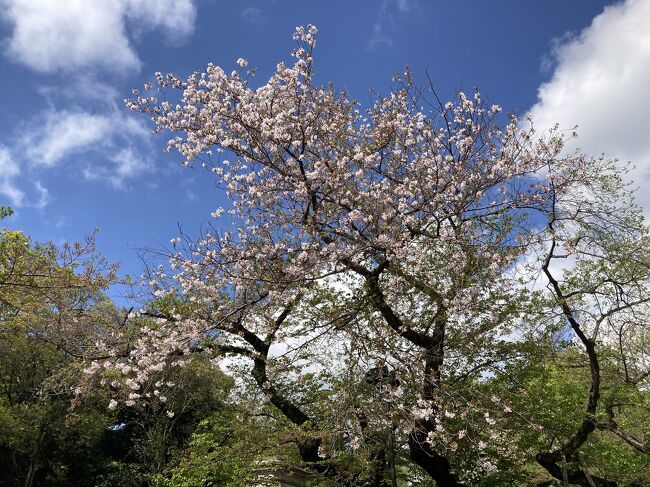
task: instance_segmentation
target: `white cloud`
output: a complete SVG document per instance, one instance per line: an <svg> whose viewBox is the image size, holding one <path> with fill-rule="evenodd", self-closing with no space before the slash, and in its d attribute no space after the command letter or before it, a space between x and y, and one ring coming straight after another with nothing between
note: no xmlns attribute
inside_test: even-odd
<svg viewBox="0 0 650 487"><path fill-rule="evenodd" d="M193 0L158 0L154 2L149 0L127 0L122 3L126 6L124 11L128 19L133 21L132 29L136 32L143 32L156 29L163 29L169 41L176 43L183 42L194 30L194 24L196 17L196 8ZM90 0L94 6L97 2Z"/></svg>
<svg viewBox="0 0 650 487"><path fill-rule="evenodd" d="M86 180L104 180L114 187L122 187L125 181L152 169L151 160L145 155L150 148L150 132L140 120L115 110L99 113L92 113L78 109L72 110L58 110L50 109L39 116L22 131L26 134L17 142L14 152L24 154L26 162L39 171L65 163L69 165L71 156L92 156L92 164L87 163L81 174ZM40 199L46 201L46 195Z"/></svg>
<svg viewBox="0 0 650 487"><path fill-rule="evenodd" d="M31 124L24 130L25 134L19 143L30 161L33 165L51 167L57 165L62 160L75 153L118 148L122 145L126 145L131 141L146 140L150 133L141 121L117 111L98 113L92 113L78 110L49 110L39 115L35 122Z"/></svg>
<svg viewBox="0 0 650 487"><path fill-rule="evenodd" d="M4 178L10 179L16 176L21 172L17 164L12 160L11 155L8 149L4 147L0 146L0 175Z"/></svg>
<svg viewBox="0 0 650 487"><path fill-rule="evenodd" d="M45 208L49 200L49 192L38 179L32 185L37 196L34 201L27 201L26 193L18 186L21 186L19 179L21 175L21 169L9 148L0 145L0 205L18 208L29 206L39 209Z"/></svg>
<svg viewBox="0 0 650 487"><path fill-rule="evenodd" d="M650 214L650 98L648 94L650 77L650 0L630 0L607 7L579 35L559 41L552 51L555 67L551 79L540 86L536 103L529 112L537 128L547 128L557 122L567 129L577 124L579 136L577 143L584 152L595 154L605 153L624 162L632 161L637 167L631 176L640 188L639 201Z"/></svg>
<svg viewBox="0 0 650 487"><path fill-rule="evenodd" d="M33 129L25 138L22 145L26 148L26 154L34 164L50 167L54 166L63 158L73 153L103 146L108 142L108 137L114 129L111 117L103 115L96 115L81 111L72 112L68 111L48 111L43 116L43 124Z"/></svg>
<svg viewBox="0 0 650 487"><path fill-rule="evenodd" d="M37 208L42 209L48 204L49 200L49 190L43 186L40 181L35 181L35 189L39 195L38 199L34 205Z"/></svg>
<svg viewBox="0 0 650 487"><path fill-rule="evenodd" d="M114 0L106 1L84 0L0 0L0 15L14 27L7 45L7 52L12 59L40 72L52 72L99 66L115 70L138 69L140 61L131 44L127 32L135 35L160 28L172 42L179 42L193 32L196 11L193 0L158 0L154 2L143 0Z"/></svg>
<svg viewBox="0 0 650 487"><path fill-rule="evenodd" d="M24 196L24 192L17 187L15 179L20 173L20 169L19 167L12 158L8 149L4 147L0 146L0 194L8 199L10 205L18 207L23 206Z"/></svg>
<svg viewBox="0 0 650 487"><path fill-rule="evenodd" d="M130 178L144 170L144 166L140 157L136 154L132 148L126 148L119 151L115 156L111 157L111 160L116 164L115 171L119 178Z"/></svg>

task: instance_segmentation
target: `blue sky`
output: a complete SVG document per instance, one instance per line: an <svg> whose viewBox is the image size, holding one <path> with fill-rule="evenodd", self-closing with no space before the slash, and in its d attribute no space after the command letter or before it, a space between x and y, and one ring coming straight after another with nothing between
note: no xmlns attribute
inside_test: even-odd
<svg viewBox="0 0 650 487"><path fill-rule="evenodd" d="M458 88L479 88L491 101L519 114L531 113L543 128L556 121L570 127L580 124L580 145L586 152L604 152L638 164L632 176L642 189L641 204L650 209L650 185L647 181L650 153L647 85L650 79L650 0L630 0L618 3L581 0L508 1L376 0L310 2L294 0L227 1L223 0L105 0L0 0L0 97L3 115L0 119L0 205L11 205L17 212L6 225L24 231L39 240L73 241L99 227L99 249L109 260L122 262L122 271L139 275L140 267L135 248L166 246L181 225L186 233L196 235L215 209L225 203L207 170L181 169L179 156L163 154L165 137L151 135L149 120L124 108L122 100L159 71L186 75L210 62L232 69L238 56L258 67L258 80L263 80L280 60L287 60L292 46L291 35L296 25L312 23L319 27L318 47L315 56L318 80L332 83L363 103L370 87L386 93L392 75L410 64L417 78L423 78L427 69L441 97L450 98Z"/></svg>

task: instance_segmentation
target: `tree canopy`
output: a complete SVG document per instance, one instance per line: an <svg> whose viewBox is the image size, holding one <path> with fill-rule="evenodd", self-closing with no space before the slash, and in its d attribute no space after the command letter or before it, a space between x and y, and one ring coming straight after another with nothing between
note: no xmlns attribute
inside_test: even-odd
<svg viewBox="0 0 650 487"><path fill-rule="evenodd" d="M281 62L266 82L257 84L254 70L241 57L232 73L212 64L186 78L156 73L157 86L145 85L126 105L151 117L155 132L169 134L168 150L181 153L185 166L202 165L228 197L231 207L214 209L215 223L196 240L184 235L171 239L167 263L149 270L142 285L152 295L139 310L117 308L104 293L116 275L94 252L94 239L61 248L37 244L19 232L0 232L0 424L0 453L17 485L150 485L173 486L272 484L277 473L304 477L310 486L490 486L527 485L636 486L650 483L650 365L648 325L650 270L648 230L618 161L568 148L575 134L557 127L540 133L531 120L508 116L477 94L458 93L450 103L442 102L430 83L418 84L409 69L394 77L392 89L366 107L332 85L319 86L315 80L316 27L296 29L293 66ZM71 457L90 466L88 472L73 472ZM19 366L27 355L32 369Z"/></svg>
<svg viewBox="0 0 650 487"><path fill-rule="evenodd" d="M647 229L616 161L568 150L566 142L575 135L557 127L539 134L531 121L502 117L499 106L486 104L478 93L443 104L432 89L419 89L409 70L395 77L392 91L365 108L331 85L317 86L314 81L315 26L296 29L293 67L280 62L268 82L254 86L254 70L241 58L232 74L213 64L186 79L157 73L157 89L149 85L126 105L152 116L156 132L171 132L168 148L181 153L188 167L198 162L211 169L233 206L214 211L217 219L226 211L236 231L208 232L199 240L175 239L169 272L161 276L159 293L189 303L163 311L153 306L146 312L157 319L156 331L137 344L127 359L113 361L138 384L148 381L151 370L199 349L242 356L255 383L279 412L301 432L294 440L301 459L323 478L339 476L338 452L365 444L376 469L386 469L386 430L396 451L440 485L474 484L499 473L502 463L518 462L523 452L513 446L512 421L525 416L526 427L549 438L531 457L555 479L580 485L616 485L615 480L587 463L581 452L595 438L614 436L643 453L646 443L616 429L617 406L607 406L603 359L618 378L643 396L647 359L642 347L621 345L621 341L644 339L648 292ZM576 353L588 371L572 420L561 426L562 434L531 411L516 411L512 384L500 394L497 385L514 371L526 375L537 362L562 361ZM363 376L374 371L384 407L359 399ZM335 415L305 397L302 377L307 369ZM619 367L635 369L625 380ZM381 480L388 473L379 471L369 476Z"/></svg>

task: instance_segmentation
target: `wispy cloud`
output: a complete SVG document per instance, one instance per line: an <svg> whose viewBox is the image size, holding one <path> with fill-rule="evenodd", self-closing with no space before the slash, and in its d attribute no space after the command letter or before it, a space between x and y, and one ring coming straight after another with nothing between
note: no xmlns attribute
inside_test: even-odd
<svg viewBox="0 0 650 487"><path fill-rule="evenodd" d="M140 151L135 150L133 147L127 147L118 151L117 153L109 157L109 161L113 164L103 166L95 164L86 166L83 170L83 176L86 180L97 181L105 181L113 187L124 190L126 181L147 172L151 171L153 167L152 163L149 158Z"/></svg>
<svg viewBox="0 0 650 487"><path fill-rule="evenodd" d="M255 7L248 7L243 10L241 14L242 18L247 21L251 23L258 23L261 19L262 12L259 8Z"/></svg>
<svg viewBox="0 0 650 487"><path fill-rule="evenodd" d="M395 14L403 15L412 11L416 7L415 0L382 0L379 6L372 28L372 33L367 46L369 50L375 51L384 48L393 48L393 41L391 35L395 29Z"/></svg>
<svg viewBox="0 0 650 487"><path fill-rule="evenodd" d="M647 21L650 17L650 1L629 0L608 7L592 21L591 25L575 36L565 36L555 42L550 57L543 60L544 67L554 67L550 80L539 87L537 102L529 112L537 128L545 129L557 122L568 128L578 125L578 144L584 152L595 154L605 153L622 161L632 161L637 167L630 177L641 187L639 198L647 214L650 214L650 144L648 137L650 130L650 98L646 95L650 83L650 32Z"/></svg>
<svg viewBox="0 0 650 487"><path fill-rule="evenodd" d="M106 1L84 0L0 0L0 23L4 27L0 33L0 46L8 58L44 75L36 92L45 99L46 104L35 104L36 111L18 125L14 133L4 134L0 140L0 198L15 207L44 208L50 200L48 177L61 167L83 179L103 182L111 187L125 189L130 180L153 169L151 154L151 134L144 121L126 113L119 101L119 90L110 84L112 77L105 74L139 69L141 62L134 46L140 34L156 30L169 43L183 42L193 31L196 18L196 0L122 0Z"/></svg>
<svg viewBox="0 0 650 487"><path fill-rule="evenodd" d="M12 158L10 151L5 147L0 146L0 195L6 197L12 206L19 207L23 205L25 195L23 191L18 188L16 181L17 176L20 174L20 169L17 163Z"/></svg>
<svg viewBox="0 0 650 487"><path fill-rule="evenodd" d="M382 18L381 14L378 19L374 22L373 26L372 35L369 41L368 45L368 49L374 51L378 50L383 47L392 48L393 46L393 42L391 38L385 33L385 25L386 21Z"/></svg>
<svg viewBox="0 0 650 487"><path fill-rule="evenodd" d="M91 114L83 111L60 111L50 110L39 116L42 123L32 125L20 143L25 149L25 153L34 165L50 167L57 165L64 158L77 152L103 148L111 141L111 136L116 128L114 124L113 116Z"/></svg>
<svg viewBox="0 0 650 487"><path fill-rule="evenodd" d="M48 189L44 187L40 181L35 181L35 188L38 196L33 206L39 209L45 208L49 202L50 198Z"/></svg>
<svg viewBox="0 0 650 487"><path fill-rule="evenodd" d="M52 108L36 116L29 122L24 124L22 135L9 147L0 149L0 193L11 198L14 206L23 205L24 193L18 177L21 171L15 160L18 154L23 166L38 174L65 165L67 171L78 171L83 179L104 182L114 188L126 189L126 181L153 170L151 158L151 134L142 121L115 109L93 113L81 109L67 110L57 110ZM38 180L33 184L37 197L31 206L43 208L49 200L49 192Z"/></svg>
<svg viewBox="0 0 650 487"><path fill-rule="evenodd" d="M25 185L32 187L30 193L35 193L32 197L28 197L21 183L20 179L22 171L14 156L9 148L4 146L0 146L0 204L20 208L27 206L40 209L44 208L49 201L49 192L39 180Z"/></svg>
<svg viewBox="0 0 650 487"><path fill-rule="evenodd" d="M102 80L92 73L79 73L68 79L63 83L53 83L47 80L36 88L37 93L45 99L48 105L53 106L61 104L77 104L82 103L86 105L93 103L98 104L105 107L114 108L117 102L121 97L121 91Z"/></svg>
<svg viewBox="0 0 650 487"><path fill-rule="evenodd" d="M58 230L59 230L69 225L69 221L65 215L61 215L55 219L53 223L54 227Z"/></svg>
<svg viewBox="0 0 650 487"><path fill-rule="evenodd" d="M132 46L127 31L133 36L150 30L162 30L170 41L180 42L193 32L196 10L193 0L158 0L154 2L142 0L101 1L87 0L64 1L57 0L0 0L0 17L13 28L7 44L7 54L14 60L34 70L47 73L93 67L100 67L121 71L140 68L140 61Z"/></svg>

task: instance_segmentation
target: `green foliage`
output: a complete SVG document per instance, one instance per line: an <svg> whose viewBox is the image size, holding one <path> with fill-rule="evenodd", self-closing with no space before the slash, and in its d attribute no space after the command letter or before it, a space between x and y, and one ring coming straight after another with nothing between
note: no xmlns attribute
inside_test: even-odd
<svg viewBox="0 0 650 487"><path fill-rule="evenodd" d="M3 206L0 206L0 220L2 220L11 216L12 214L13 216L13 211L11 208Z"/></svg>
<svg viewBox="0 0 650 487"><path fill-rule="evenodd" d="M218 412L201 422L194 434L188 447L170 468L164 474L157 477L156 485L163 487L222 486L232 486L241 485L244 479L254 480L255 475L251 468L262 457L264 441L263 431L255 428L249 423L244 423L232 412Z"/></svg>
<svg viewBox="0 0 650 487"><path fill-rule="evenodd" d="M116 369L102 371L91 388L82 371L97 339L110 342L116 329L127 329L116 349L128 351L143 334L143 325L156 332L157 321L146 316L130 317L104 294L115 271L94 253L94 238L61 248L34 242L20 231L0 230L0 486L157 486L162 487L237 486L261 482L263 475L296 466L313 469L315 462L303 461L296 447L316 441L319 457L334 474L311 477L310 485L323 487L389 485L389 452L400 484L433 487L434 483L408 456L409 424L399 407L416 405L422 394L421 381L402 372L399 395L391 396L393 384L370 382L367 373L384 360L387 349L400 346L400 336L373 336L383 326L377 313L340 289L314 286L294 320L319 326L324 317L344 327L353 322L359 334L345 343L349 356L337 372L305 372L305 364L317 365L313 352L264 357L276 394L301 408L311 419L300 424L291 423L250 375L250 360L232 364L233 378L213 366L220 335L207 333L185 350L170 351L176 358L149 375L143 391L155 390L166 398L129 406L123 401L112 412L106 406L126 380ZM589 356L572 337L558 297L522 288L489 291L481 296L486 307L500 305L491 319L475 322L476 333L468 333L468 321L448 324L446 339L456 353L445 355L447 369L440 376L444 395L436 421L446 435L437 447L451 463L459 478L469 486L489 487L559 485L534 459L541 452L550 452L569 442L586 419L596 425L569 461L569 465L615 481L621 486L650 485L650 418L647 361L649 344L646 309L627 312L627 303L647 300L648 234L621 235L596 231L602 254L584 254L565 275L560 287L579 290L570 296L577 317L589 316L593 309L622 308L617 320L601 321L609 329L597 343L600 378L598 404L594 413L585 413L593 378ZM150 303L162 316L193 317L212 305L171 293ZM417 308L422 297L414 292L401 297L414 322L432 320L431 310ZM472 255L475 274L486 273L485 264ZM282 338L299 339L306 328L297 327ZM0 207L0 220L12 215L11 209ZM430 255L431 267L448 255ZM569 248L585 236L579 228ZM495 458L492 470L484 465L487 456ZM257 351L243 353L258 360ZM503 337L518 332L517 340Z"/></svg>
<svg viewBox="0 0 650 487"><path fill-rule="evenodd" d="M110 398L102 388L86 390L83 354L94 347L94 340L110 335L115 326L122 326L124 311L118 309L102 292L112 279L113 269L95 255L92 237L83 243L58 248L50 244L36 244L21 232L1 230L0 237L0 484L9 487L43 485L53 486L146 485L180 453L200 421L223 408L233 381L213 368L206 357L195 356L183 366L161 371L174 386L168 393L168 404L176 413L170 418L163 408L124 408L111 412L106 408ZM86 391L80 398L76 392L81 389Z"/></svg>
<svg viewBox="0 0 650 487"><path fill-rule="evenodd" d="M550 450L554 445L561 444L569 439L584 418L586 392L589 388L590 378L587 357L574 347L564 345L559 352L541 346L524 361L487 381L486 389L502 397L508 397L513 411L509 418L508 434L512 441L510 457L504 459L497 474L489 476L481 481L480 486L498 487L513 485L534 485L552 479L534 460L536 452ZM580 449L579 454L592 474L606 475L623 486L650 485L650 456L632 448L614 434L605 430L596 430ZM617 423L627 431L633 432L640 438L647 437L650 423L650 413L646 407L650 402L650 394L630 384L625 385L606 368L603 374L603 394L597 420L605 423L607 404L618 404ZM605 367L611 367L612 362L606 361L608 353L601 354Z"/></svg>

